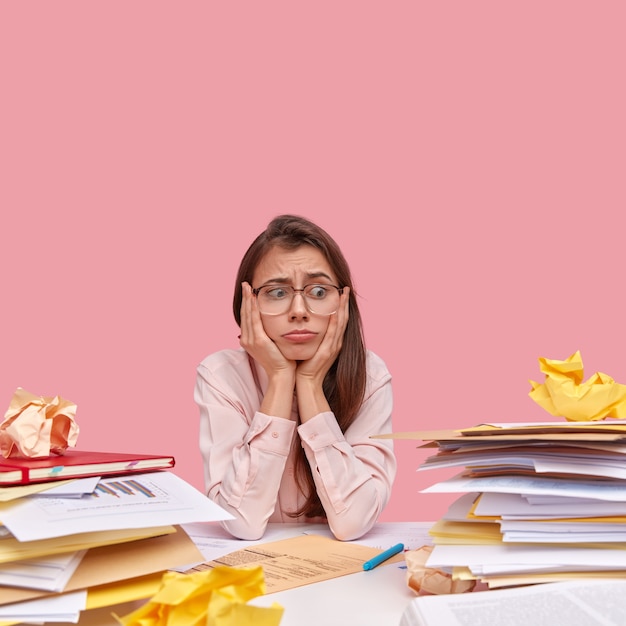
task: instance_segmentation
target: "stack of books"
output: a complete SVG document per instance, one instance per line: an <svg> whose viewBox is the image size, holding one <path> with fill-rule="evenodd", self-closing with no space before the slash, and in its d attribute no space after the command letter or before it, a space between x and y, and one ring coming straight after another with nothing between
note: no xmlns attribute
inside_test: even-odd
<svg viewBox="0 0 626 626"><path fill-rule="evenodd" d="M626 420L607 420L598 422L553 422L506 424L485 424L457 431L433 431L410 434L438 450L421 464L419 471L446 468L463 468L456 476L424 488L421 493L460 493L447 512L430 530L435 546L426 566L453 572L455 578L480 581L492 588L500 588L589 577L606 579L626 577Z"/></svg>
<svg viewBox="0 0 626 626"><path fill-rule="evenodd" d="M77 621L82 612L150 597L158 590L164 572L178 567L186 568L205 559L181 524L228 519L230 515L172 472L174 461L172 456L79 451L71 449L65 455L42 458L0 458L0 623L20 622Z"/></svg>

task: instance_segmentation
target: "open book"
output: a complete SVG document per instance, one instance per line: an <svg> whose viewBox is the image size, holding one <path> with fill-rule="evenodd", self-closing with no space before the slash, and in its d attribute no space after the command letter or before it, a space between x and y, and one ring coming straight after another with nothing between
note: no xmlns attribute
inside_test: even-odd
<svg viewBox="0 0 626 626"><path fill-rule="evenodd" d="M626 605L623 600L626 589L626 580L605 580L580 579L541 584L510 589L459 594L414 597L405 609L399 626L475 626L479 624L503 626L525 626L542 624L576 626L623 626L626 622Z"/></svg>

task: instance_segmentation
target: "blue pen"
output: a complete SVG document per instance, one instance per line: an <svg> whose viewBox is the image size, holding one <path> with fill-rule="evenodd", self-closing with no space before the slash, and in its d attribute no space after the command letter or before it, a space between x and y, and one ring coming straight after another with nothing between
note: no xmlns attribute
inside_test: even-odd
<svg viewBox="0 0 626 626"><path fill-rule="evenodd" d="M370 570L374 568L383 562L404 550L404 544L398 543L392 547L382 552L378 555L367 561L363 563L363 570Z"/></svg>

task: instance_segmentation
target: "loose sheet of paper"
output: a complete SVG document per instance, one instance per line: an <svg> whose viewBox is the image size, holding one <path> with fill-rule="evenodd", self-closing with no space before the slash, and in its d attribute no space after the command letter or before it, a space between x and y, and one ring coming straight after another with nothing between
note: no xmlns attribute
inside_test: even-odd
<svg viewBox="0 0 626 626"><path fill-rule="evenodd" d="M78 623L80 612L86 608L87 596L87 590L22 602L0 607L0 620L11 622L29 622L34 623L57 622L67 622Z"/></svg>
<svg viewBox="0 0 626 626"><path fill-rule="evenodd" d="M202 557L193 542L182 529L178 528L175 532L141 540L109 545L88 550L75 572L65 587L65 592L94 588L126 581L139 577L148 577L155 573L159 574L171 567L179 566L192 562L196 562ZM31 589L0 587L0 605L33 599L42 596L45 592ZM118 589L119 595L124 596L124 590ZM122 597L119 601L130 599Z"/></svg>
<svg viewBox="0 0 626 626"><path fill-rule="evenodd" d="M625 581L597 581L585 580L561 582L496 591L462 594L416 597L406 608L398 626L416 626L420 625L473 626L477 624L496 624L500 626L519 626L547 624L563 624L591 626L614 626L626 623L626 608L622 600L626 587Z"/></svg>
<svg viewBox="0 0 626 626"><path fill-rule="evenodd" d="M101 479L94 492L79 499L30 496L22 500L0 504L0 518L13 535L21 541L30 541L92 531L138 528L203 521L231 519L231 515L189 484L167 470L134 475L130 477L112 477Z"/></svg>
<svg viewBox="0 0 626 626"><path fill-rule="evenodd" d="M87 551L83 550L63 554L51 555L37 559L29 559L0 565L0 585L37 589L54 592L61 592L76 570Z"/></svg>
<svg viewBox="0 0 626 626"><path fill-rule="evenodd" d="M31 485L4 487L0 487L0 502L16 500L31 495L39 493L44 493L55 487L67 487L72 489L68 486L77 481L73 480L65 480L52 483L38 483Z"/></svg>
<svg viewBox="0 0 626 626"><path fill-rule="evenodd" d="M19 560L44 558L54 554L60 554L102 546L119 544L176 532L174 526L151 526L147 528L100 531L80 533L61 538L52 538L35 541L21 542L11 536L4 537L0 541L0 563L8 563Z"/></svg>
<svg viewBox="0 0 626 626"><path fill-rule="evenodd" d="M462 476L457 476L422 489L419 493L442 493L487 492L514 493L524 495L553 495L596 499L611 501L626 501L626 482L613 480L597 481L590 481L542 478L537 476L503 476L475 478L466 478Z"/></svg>
<svg viewBox="0 0 626 626"><path fill-rule="evenodd" d="M261 565L264 571L267 593L272 593L345 575L363 571L363 563L378 554L380 550L359 544L344 542L317 535L304 535L288 539L262 544L237 551L214 560L191 568L188 572L201 571L223 565L242 567L254 565ZM386 563L403 561L405 556L401 552Z"/></svg>
<svg viewBox="0 0 626 626"><path fill-rule="evenodd" d="M474 510L474 516L497 517L504 519L545 519L552 518L559 519L571 517L580 517L581 509L580 499L560 499L555 502L547 503L542 505L532 504L524 497L518 494L500 493L482 493ZM584 506L584 512L586 516L604 517L611 516L626 516L626 502L594 501L585 501Z"/></svg>

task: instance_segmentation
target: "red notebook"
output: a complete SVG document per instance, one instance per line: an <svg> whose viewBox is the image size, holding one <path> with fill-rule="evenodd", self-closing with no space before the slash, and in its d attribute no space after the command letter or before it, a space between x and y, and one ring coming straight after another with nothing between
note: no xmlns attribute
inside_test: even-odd
<svg viewBox="0 0 626 626"><path fill-rule="evenodd" d="M117 474L124 475L170 468L174 466L175 460L173 456L108 452L94 452L69 449L62 455L52 455L47 457L31 458L0 458L0 486L12 486L68 479Z"/></svg>

